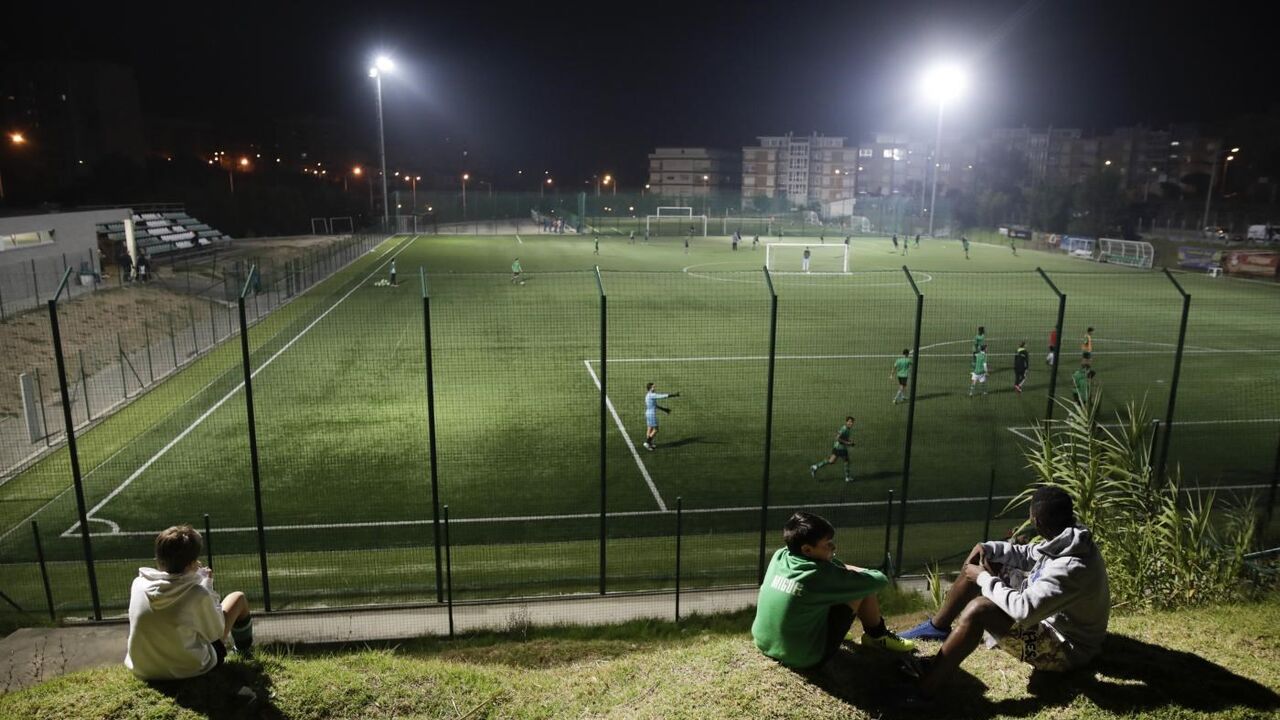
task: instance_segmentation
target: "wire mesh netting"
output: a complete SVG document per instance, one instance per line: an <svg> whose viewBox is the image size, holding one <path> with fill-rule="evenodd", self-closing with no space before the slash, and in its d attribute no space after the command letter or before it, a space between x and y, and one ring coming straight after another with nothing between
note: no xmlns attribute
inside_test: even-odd
<svg viewBox="0 0 1280 720"><path fill-rule="evenodd" d="M744 586L758 582L762 561L781 545L781 525L795 509L819 511L837 526L842 559L913 574L934 563L948 564L978 539L1007 537L1025 512L1004 506L1030 480L1024 453L1048 415L1062 418L1074 392L1100 395L1104 427L1132 402L1163 421L1173 398L1175 424L1157 435L1186 478L1244 496L1264 495L1274 477L1280 398L1275 391L1275 296L1244 285L1179 276L1193 299L1185 342L1179 341L1184 299L1170 278L1158 273L920 271L793 272L638 271L462 272L432 268L433 260L462 252L473 239L359 234L328 252L264 264L227 258L194 292L169 296L156 287L124 288L57 303L62 369L47 310L19 316L32 330L6 424L0 590L26 610L46 605L35 540L38 531L56 614L84 613L94 607L89 578L95 577L105 613L125 608L129 578L149 561L155 532L179 521L206 528L221 588L244 590L273 608L439 602L450 585L457 600ZM65 442L64 413L78 426L79 493ZM527 241L511 237L481 263L510 265ZM1013 369L1018 348L1025 347L1030 370L1020 384ZM450 520L447 546L441 522L446 505ZM119 292L124 306L100 302Z"/></svg>

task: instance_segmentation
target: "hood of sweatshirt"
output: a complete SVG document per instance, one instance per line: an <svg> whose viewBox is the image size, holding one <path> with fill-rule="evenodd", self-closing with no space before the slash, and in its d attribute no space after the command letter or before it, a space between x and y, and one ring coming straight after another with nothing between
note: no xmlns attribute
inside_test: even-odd
<svg viewBox="0 0 1280 720"><path fill-rule="evenodd" d="M151 568L139 568L139 578L144 584L143 590L148 599L153 610L161 610L179 601L184 595L200 585L201 577L198 573L173 574Z"/></svg>
<svg viewBox="0 0 1280 720"><path fill-rule="evenodd" d="M1067 528L1055 537L1040 544L1035 548L1040 555L1050 558L1059 558L1072 557L1084 559L1091 557L1097 552L1091 533L1087 528L1076 526Z"/></svg>

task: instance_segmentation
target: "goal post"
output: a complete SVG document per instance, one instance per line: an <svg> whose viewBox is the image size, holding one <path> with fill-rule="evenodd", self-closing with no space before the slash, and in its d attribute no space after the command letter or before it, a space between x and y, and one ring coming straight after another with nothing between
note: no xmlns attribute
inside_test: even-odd
<svg viewBox="0 0 1280 720"><path fill-rule="evenodd" d="M647 236L681 236L691 234L705 237L707 235L708 219L706 215L693 215L693 207L681 206L658 206L655 214L646 215L645 224L645 231Z"/></svg>
<svg viewBox="0 0 1280 720"><path fill-rule="evenodd" d="M1099 238L1097 261L1101 262L1148 269L1153 268L1154 250L1152 244L1148 242L1106 238Z"/></svg>
<svg viewBox="0 0 1280 720"><path fill-rule="evenodd" d="M796 273L843 274L849 272L849 246L842 243L817 244L773 242L766 244L766 266L771 273ZM806 249L810 252L810 256L807 270L805 269L804 254Z"/></svg>

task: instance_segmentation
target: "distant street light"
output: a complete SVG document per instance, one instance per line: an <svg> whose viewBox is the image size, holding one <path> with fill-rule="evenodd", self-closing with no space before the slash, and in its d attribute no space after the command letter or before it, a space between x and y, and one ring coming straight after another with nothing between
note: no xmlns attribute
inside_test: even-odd
<svg viewBox="0 0 1280 720"><path fill-rule="evenodd" d="M553 180L550 176L545 179L545 182L539 185L540 198L544 197L544 190L549 187L553 185Z"/></svg>
<svg viewBox="0 0 1280 720"><path fill-rule="evenodd" d="M960 96L967 86L967 78L964 71L959 66L952 64L939 64L927 71L923 78L922 88L927 98L936 102L938 107L936 137L934 154L932 186L929 212L928 235L933 236L936 211L936 196L938 175L941 167L941 147L943 118L945 105Z"/></svg>
<svg viewBox="0 0 1280 720"><path fill-rule="evenodd" d="M1227 152L1219 149L1212 154L1211 165L1211 172L1208 189L1206 195L1206 203L1201 227L1205 228L1209 227L1209 221L1213 192L1216 176L1218 162L1218 158ZM1226 172L1228 167L1227 163L1235 159L1235 155L1240 152L1240 147L1232 147L1224 165L1224 175L1223 184L1225 193Z"/></svg>
<svg viewBox="0 0 1280 720"><path fill-rule="evenodd" d="M470 177L468 173L464 173L461 179L462 195L463 217L465 221L467 212L466 193L466 184Z"/></svg>
<svg viewBox="0 0 1280 720"><path fill-rule="evenodd" d="M416 182L420 180L420 176L411 176L407 174L403 177L406 181L411 183L412 201L412 213L416 214Z"/></svg>
<svg viewBox="0 0 1280 720"><path fill-rule="evenodd" d="M379 134L379 142L382 180L384 215L384 228L389 226L389 202L387 186L385 139L382 104L381 75L394 71L394 64L390 58L384 55L380 55L376 58L374 66L369 69L369 76L375 80L376 90L376 99Z"/></svg>
<svg viewBox="0 0 1280 720"><path fill-rule="evenodd" d="M27 141L24 134L20 132L11 132L8 136L11 142L16 145L21 145L26 143Z"/></svg>

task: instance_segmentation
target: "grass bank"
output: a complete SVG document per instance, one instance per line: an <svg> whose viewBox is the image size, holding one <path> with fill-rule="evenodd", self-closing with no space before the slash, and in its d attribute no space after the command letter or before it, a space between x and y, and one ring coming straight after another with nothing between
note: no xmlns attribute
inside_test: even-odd
<svg viewBox="0 0 1280 720"><path fill-rule="evenodd" d="M1000 652L980 650L963 666L966 671L934 711L907 715L892 708L899 679L893 663L880 654L848 649L815 678L793 673L758 655L749 638L750 612L689 620L681 625L651 622L596 628L530 628L514 620L506 630L448 640L424 640L383 647L267 648L251 661L234 660L210 676L181 684L152 685L136 680L121 666L75 674L0 698L0 718L179 718L212 717L317 718L421 717L428 718L548 718L571 717L662 718L868 718L872 717L1083 718L1142 717L1177 718L1273 718L1280 709L1280 598L1270 602L1186 611L1125 615L1114 618L1104 657L1090 670L1056 678L1031 677L1029 670ZM234 694L243 684L253 687L260 699L254 711L246 714ZM901 627L923 615L919 610L895 616L890 625ZM894 603L899 613L911 607L906 599Z"/></svg>

